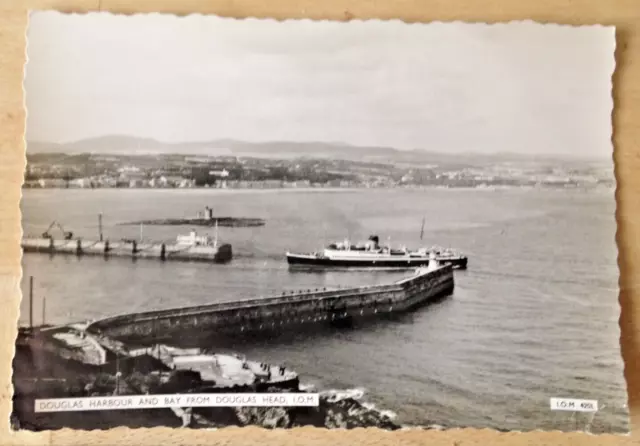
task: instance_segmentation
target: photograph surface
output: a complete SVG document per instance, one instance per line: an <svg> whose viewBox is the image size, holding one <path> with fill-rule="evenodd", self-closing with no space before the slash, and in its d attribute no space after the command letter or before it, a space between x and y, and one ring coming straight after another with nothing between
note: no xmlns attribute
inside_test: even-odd
<svg viewBox="0 0 640 446"><path fill-rule="evenodd" d="M233 19L210 16L82 14L37 11L30 14L25 75L27 164L21 202L23 262L22 299L13 370L12 428L38 431L65 428L85 430L134 427L218 428L232 426L413 429L486 428L510 431L551 430L625 434L628 430L627 396L620 345L612 125L615 31L607 26L575 27L524 22L496 24Z"/></svg>

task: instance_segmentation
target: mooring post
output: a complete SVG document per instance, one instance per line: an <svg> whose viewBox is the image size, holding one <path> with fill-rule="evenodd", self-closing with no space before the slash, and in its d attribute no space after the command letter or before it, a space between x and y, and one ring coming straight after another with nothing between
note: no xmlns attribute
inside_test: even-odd
<svg viewBox="0 0 640 446"><path fill-rule="evenodd" d="M32 330L33 326L33 276L30 276L29 287L29 315L30 327Z"/></svg>
<svg viewBox="0 0 640 446"><path fill-rule="evenodd" d="M119 365L119 355L116 351L116 372L115 376L116 380L114 395L118 395L119 389L120 368Z"/></svg>
<svg viewBox="0 0 640 446"><path fill-rule="evenodd" d="M104 251L105 255L108 254L108 253L110 249L109 244L109 240L106 240L104 246Z"/></svg>
<svg viewBox="0 0 640 446"><path fill-rule="evenodd" d="M50 237L49 240L49 246L50 252L53 252L54 250L54 241L53 237Z"/></svg>
<svg viewBox="0 0 640 446"><path fill-rule="evenodd" d="M166 252L166 247L165 243L162 243L161 246L161 250L160 254L161 260L165 260Z"/></svg>
<svg viewBox="0 0 640 446"><path fill-rule="evenodd" d="M102 218L102 213L99 213L98 217L99 229L99 239L101 243L103 241L103 237Z"/></svg>
<svg viewBox="0 0 640 446"><path fill-rule="evenodd" d="M136 254L137 252L137 243L134 239L132 242L132 254Z"/></svg>
<svg viewBox="0 0 640 446"><path fill-rule="evenodd" d="M81 239L78 239L76 243L76 251L77 255L83 254L82 253L82 248Z"/></svg>

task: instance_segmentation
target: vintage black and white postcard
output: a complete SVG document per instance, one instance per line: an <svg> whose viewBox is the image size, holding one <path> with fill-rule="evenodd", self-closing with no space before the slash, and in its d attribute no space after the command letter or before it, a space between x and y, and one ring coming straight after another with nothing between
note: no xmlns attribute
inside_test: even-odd
<svg viewBox="0 0 640 446"><path fill-rule="evenodd" d="M627 396L621 360L611 112L615 35L613 27L544 25L531 22L494 24L234 19L206 16L72 14L31 12L25 73L27 163L22 201L23 294L13 369L13 428L40 431L67 427L84 430L135 427L217 428L232 426L413 429L470 427L520 431L551 430L627 434Z"/></svg>

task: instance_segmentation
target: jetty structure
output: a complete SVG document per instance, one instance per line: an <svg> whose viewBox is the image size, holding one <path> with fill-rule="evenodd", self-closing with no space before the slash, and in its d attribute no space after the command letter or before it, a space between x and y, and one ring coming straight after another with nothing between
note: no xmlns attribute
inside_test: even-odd
<svg viewBox="0 0 640 446"><path fill-rule="evenodd" d="M222 389L252 386L259 389L264 386L286 389L297 388L299 381L297 373L281 365L262 363L250 360L238 354L209 352L205 349L197 348L184 349L162 344L142 347L127 344L102 336L96 336L86 332L84 324L71 324L66 326L43 326L29 329L25 327L20 329L16 345L23 364L31 357L40 358L40 363L46 358L47 365L55 369L57 364L85 374L105 373L114 375L119 374L127 375L136 371L142 373L158 372L165 383L170 379L172 374L188 374L197 371L200 388ZM50 375L52 371L43 371Z"/></svg>
<svg viewBox="0 0 640 446"><path fill-rule="evenodd" d="M132 348L127 345L86 334L82 326L44 327L20 330L13 363L14 371L12 380L14 385L12 424L15 429L56 430L64 427L79 429L121 427L193 427L208 428L255 425L267 428L312 426L319 427L336 427L336 417L340 420L339 428L376 427L391 430L401 429L389 417L349 396L337 397L333 391L319 392L319 405L314 407L255 407L251 400L243 400L240 395L244 393L296 393L301 395L313 391L303 384L297 372L288 366L248 359L243 355L199 349L182 349L160 344L147 348ZM173 395L182 403L180 407L127 410L110 410L131 407L130 396L143 395L151 401ZM92 397L91 410L79 417L73 412L55 410L71 406L63 400L70 397ZM200 407L208 402L218 400L217 394L230 393L238 395L244 405L233 407ZM119 396L119 401L105 400L100 396ZM34 411L39 405L54 411L44 412Z"/></svg>
<svg viewBox="0 0 640 446"><path fill-rule="evenodd" d="M405 312L451 294L455 288L452 265L439 265L434 256L428 266L417 269L413 275L389 284L330 290L308 290L272 297L123 315L92 321L60 325L46 324L44 301L41 326L34 326L33 303L33 277L29 284L29 326L19 328L14 359L14 412L18 413L20 422L35 423L35 400L39 398L65 398L71 396L134 395L285 391L303 392L298 374L286 366L249 360L241 355L217 352L207 342L208 348L175 348L176 341L192 332L228 334L235 338L246 332L263 334L267 331L299 331L303 326L347 324L358 318L367 318ZM321 396L321 404L310 413L283 414L278 425L287 426L294 420L301 425L329 426L335 424L335 412L345 419L344 427L367 427L400 428L381 414L377 414L356 401L335 401ZM231 414L220 409L191 408L186 400L184 408L157 409L145 415L143 411L133 411L142 418L134 422L134 426L173 425L178 416L183 426L213 427L228 424L248 425L255 419L255 409L250 407L233 408ZM65 418L65 412L51 412L43 419L50 427L76 426L77 417ZM256 423L266 425L273 416L267 409ZM127 413L113 422L123 426L133 415ZM161 342L163 337L174 341Z"/></svg>
<svg viewBox="0 0 640 446"><path fill-rule="evenodd" d="M418 268L413 275L389 284L365 286L332 290L320 289L299 291L268 297L114 316L88 323L86 327L86 333L112 338L125 342L143 342L149 339L179 339L191 333L203 334L210 333L220 337L255 333L297 331L303 326L322 325L350 325L357 320L409 311L417 307L451 294L454 289L454 276L452 265L438 265L432 255L432 262L426 267Z"/></svg>
<svg viewBox="0 0 640 446"><path fill-rule="evenodd" d="M118 241L112 241L105 238L102 231L102 214L99 219L99 235L97 239L86 239L75 237L72 232L65 231L59 223L53 222L45 232L38 237L27 236L22 238L21 245L24 252L35 253L77 255L75 256L94 255L108 257L153 258L162 260L199 261L219 263L225 263L231 261L233 256L231 245L227 243L219 244L216 224L214 238L206 235L198 235L196 231L192 231L187 235L178 235L174 243L154 242L145 242L141 239L122 239ZM55 238L50 231L54 227L58 227L62 233L60 238Z"/></svg>

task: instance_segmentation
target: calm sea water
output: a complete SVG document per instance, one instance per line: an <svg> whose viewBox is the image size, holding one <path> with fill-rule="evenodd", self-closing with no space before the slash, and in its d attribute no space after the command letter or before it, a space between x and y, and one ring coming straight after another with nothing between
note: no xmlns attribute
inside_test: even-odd
<svg viewBox="0 0 640 446"><path fill-rule="evenodd" d="M388 282L403 274L386 272L291 272L284 258L285 250L310 251L347 236L356 241L375 233L395 244L418 245L422 218L426 217L424 243L460 248L470 256L469 271L456 272L456 290L452 297L393 322L379 322L362 329L331 334L303 335L284 341L265 340L255 344L228 346L253 358L283 363L299 371L303 381L320 389L359 389L365 392L365 401L395 413L400 424L485 427L515 430L547 429L574 430L589 427L592 432L627 432L626 389L619 344L615 202L611 192L550 191L404 190L332 191L273 191L25 190L22 205L25 234L41 234L54 219L79 236L97 237L98 213L103 211L105 232L111 239L140 236L140 227L115 225L123 221L192 215L209 204L217 215L264 217L268 223L262 228L220 228L219 238L233 245L235 260L227 265L71 257L24 254L24 276L35 276L35 315L40 316L40 299L46 296L47 322L61 323L122 313L278 294L284 290ZM601 410L595 415L549 411L549 397L598 399ZM171 241L190 227L142 227L143 238ZM23 323L28 313L27 300L22 302ZM22 292L26 295L29 283L24 279Z"/></svg>

